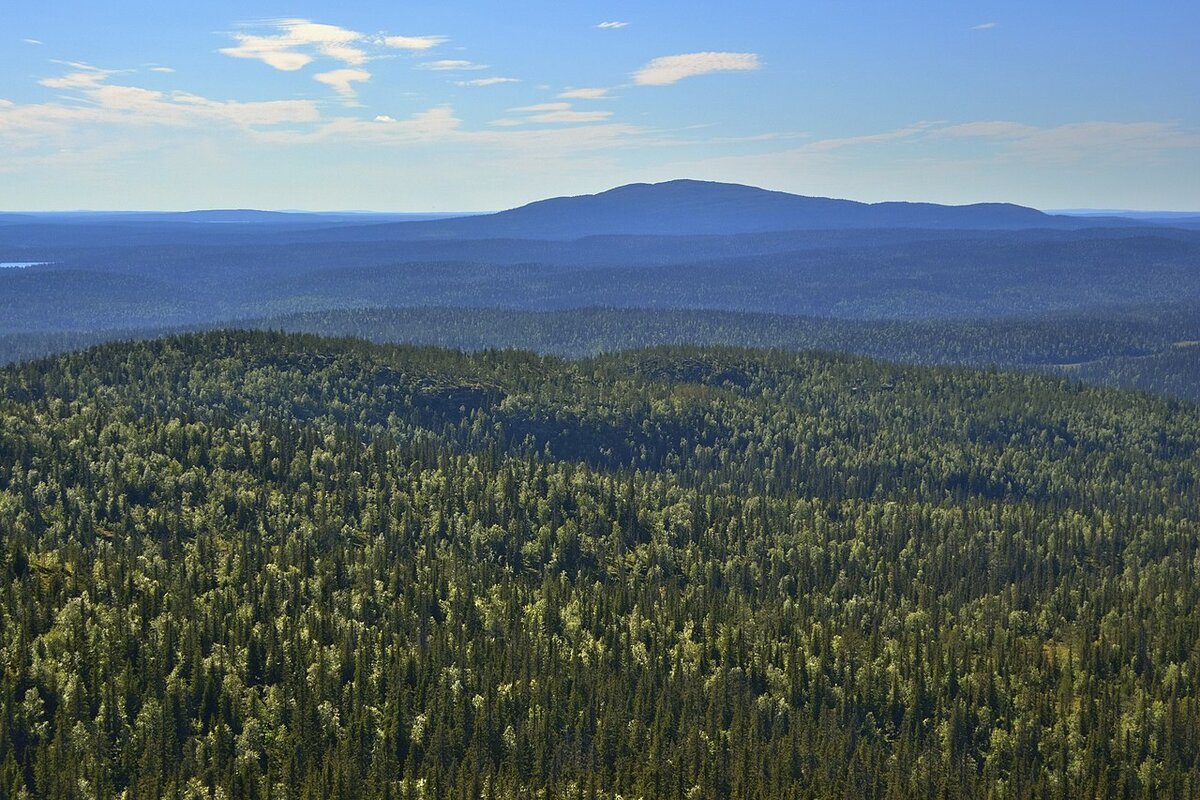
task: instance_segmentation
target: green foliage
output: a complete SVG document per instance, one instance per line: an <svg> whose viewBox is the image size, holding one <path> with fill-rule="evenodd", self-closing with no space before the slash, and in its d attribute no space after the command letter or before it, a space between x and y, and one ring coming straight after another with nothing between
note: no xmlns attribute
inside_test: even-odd
<svg viewBox="0 0 1200 800"><path fill-rule="evenodd" d="M1160 350L1139 356L1106 357L1065 368L1064 373L1092 383L1130 387L1167 394L1200 402L1200 343L1196 340L1182 340Z"/></svg>
<svg viewBox="0 0 1200 800"><path fill-rule="evenodd" d="M406 343L467 349L514 348L570 358L659 345L726 345L793 350L817 349L862 354L906 363L999 366L1054 371L1092 383L1133 387L1200 402L1200 348L1183 348L1179 344L1200 340L1200 313L1190 304L1169 305L999 319L857 320L702 310L589 308L542 312L489 308L363 308L317 311L240 321L239 327L357 337L381 343ZM33 358L114 340L150 338L179 330L121 330L0 334L0 363Z"/></svg>
<svg viewBox="0 0 1200 800"><path fill-rule="evenodd" d="M1028 374L897 366L848 357L712 348L661 348L571 362L519 352L455 352L263 333L225 332L119 345L8 367L0 375L0 585L0 795L48 797L673 797L791 798L1190 797L1200 792L1200 520L1200 416L1194 406Z"/></svg>

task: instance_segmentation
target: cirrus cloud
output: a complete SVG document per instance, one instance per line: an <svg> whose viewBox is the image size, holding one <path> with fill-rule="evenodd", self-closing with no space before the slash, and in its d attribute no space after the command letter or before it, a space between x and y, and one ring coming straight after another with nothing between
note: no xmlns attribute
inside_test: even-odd
<svg viewBox="0 0 1200 800"><path fill-rule="evenodd" d="M761 65L757 53L717 52L699 52L655 58L633 74L635 83L641 85L666 85L673 84L685 78L717 72L730 71L752 71L760 69Z"/></svg>

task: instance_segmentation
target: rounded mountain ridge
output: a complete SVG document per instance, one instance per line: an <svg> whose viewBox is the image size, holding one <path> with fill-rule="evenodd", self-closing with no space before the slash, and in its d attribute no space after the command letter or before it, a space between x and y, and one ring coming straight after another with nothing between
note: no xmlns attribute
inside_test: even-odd
<svg viewBox="0 0 1200 800"><path fill-rule="evenodd" d="M598 235L722 235L809 230L911 228L979 230L1078 227L1078 220L1048 215L1035 209L1004 203L986 203L958 206L908 202L865 203L843 199L806 196L736 184L683 179L657 183L633 183L593 194L551 198L492 214L425 222L402 223L392 229L403 238L480 238L573 239Z"/></svg>

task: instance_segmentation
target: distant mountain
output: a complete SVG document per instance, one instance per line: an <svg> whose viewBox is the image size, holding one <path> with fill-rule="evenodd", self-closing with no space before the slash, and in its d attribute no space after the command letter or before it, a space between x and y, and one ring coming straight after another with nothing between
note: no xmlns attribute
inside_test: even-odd
<svg viewBox="0 0 1200 800"><path fill-rule="evenodd" d="M890 202L870 204L847 200L803 196L740 185L690 180L679 180L655 184L631 184L597 194L548 199L499 213L434 221L387 224L356 230L353 236L404 239L430 238L447 239L573 239L597 235L660 235L737 234L782 231L856 229L1016 230L1041 228L1074 229L1127 223L1120 221L1053 216L1031 208L1002 203L949 206L926 203Z"/></svg>
<svg viewBox="0 0 1200 800"><path fill-rule="evenodd" d="M449 241L510 240L567 241L596 236L720 236L811 231L980 231L1073 230L1143 226L1193 228L1198 220L1190 215L1145 215L1130 219L1114 214L1049 213L1009 203L985 203L956 206L911 202L864 203L850 200L805 196L735 184L687 180L652 184L630 184L596 194L553 198L491 214L261 211L249 209L220 209L174 212L82 212L0 213L0 228L8 228L9 238L22 238L13 228L69 225L78 227L151 225L159 230L138 229L134 238L144 242L160 238L167 226L203 229L206 238L218 224L231 236L256 236L265 230L294 241ZM87 231L88 239L126 241L131 231Z"/></svg>

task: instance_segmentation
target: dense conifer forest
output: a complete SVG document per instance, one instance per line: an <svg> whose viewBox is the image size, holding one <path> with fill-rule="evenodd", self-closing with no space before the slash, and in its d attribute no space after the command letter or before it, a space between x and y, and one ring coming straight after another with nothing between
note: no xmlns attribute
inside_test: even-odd
<svg viewBox="0 0 1200 800"><path fill-rule="evenodd" d="M573 358L662 345L725 345L793 350L815 349L860 354L906 363L993 366L1050 372L1092 383L1142 389L1200 402L1200 316L1190 304L1163 305L992 319L857 320L708 310L591 308L544 312L497 308L379 307L318 311L239 320L235 327L361 338L383 344L420 344L469 350L518 349ZM147 339L189 331L226 328L227 323L195 327L11 333L0 333L0 365L112 341Z"/></svg>
<svg viewBox="0 0 1200 800"><path fill-rule="evenodd" d="M848 356L707 347L663 347L572 361L515 351L460 352L271 333L221 332L116 344L0 370L0 582L0 796L52 798L1156 798L1200 795L1200 409L1190 403L1082 385L1052 376L942 367L905 367Z"/></svg>

